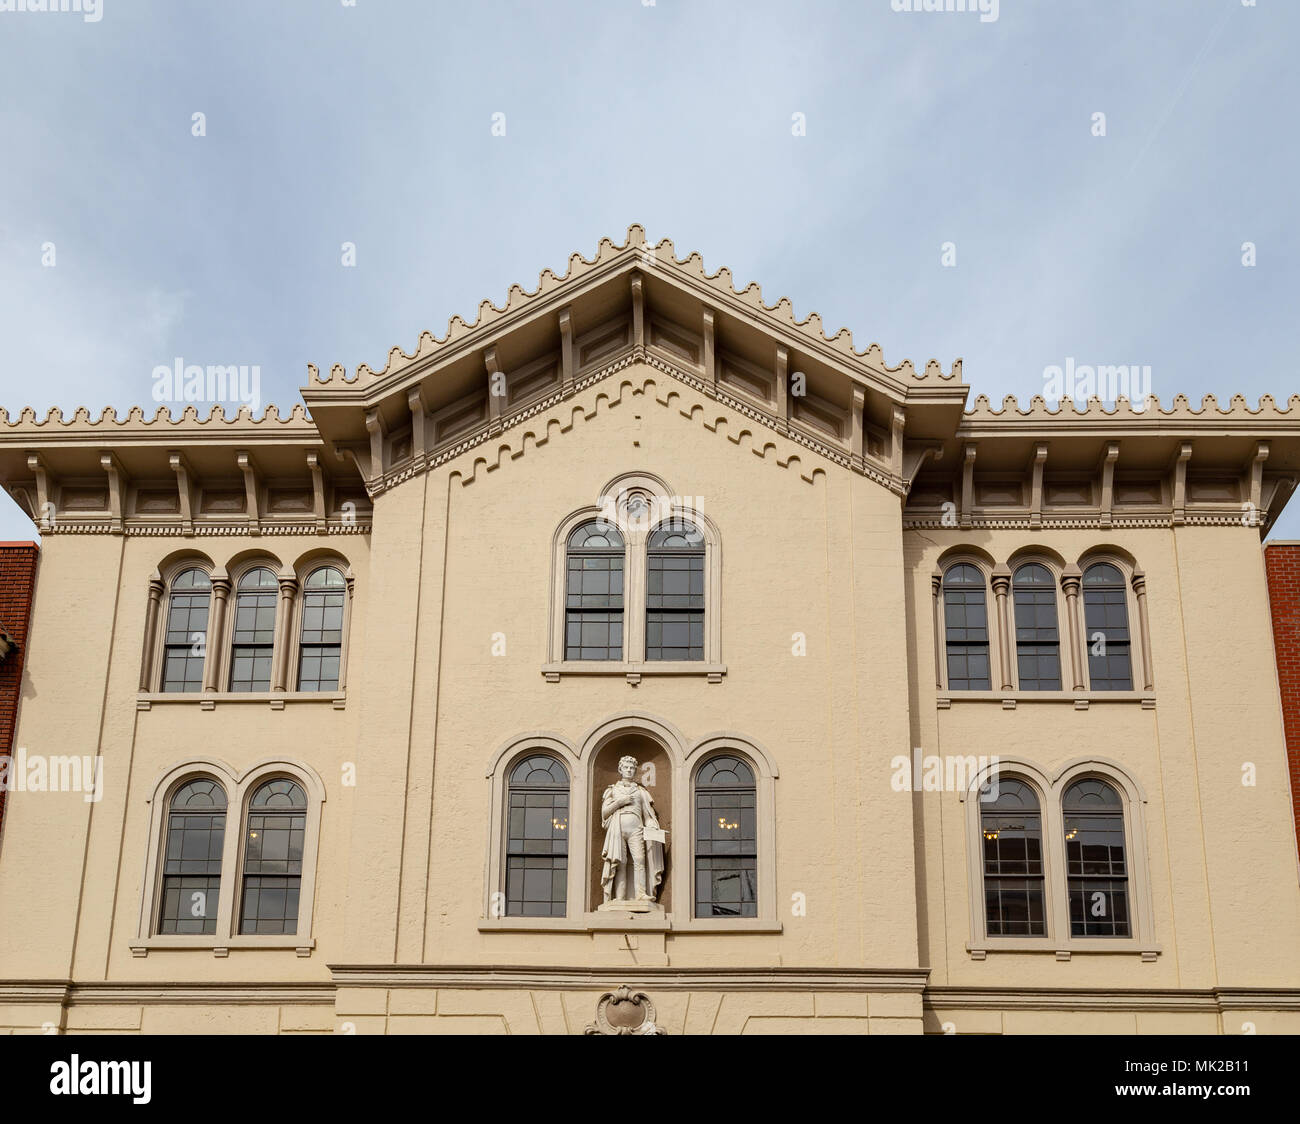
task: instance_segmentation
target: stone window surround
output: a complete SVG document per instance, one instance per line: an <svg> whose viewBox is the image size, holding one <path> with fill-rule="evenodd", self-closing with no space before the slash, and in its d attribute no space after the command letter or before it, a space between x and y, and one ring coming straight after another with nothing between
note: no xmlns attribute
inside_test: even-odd
<svg viewBox="0 0 1300 1124"><path fill-rule="evenodd" d="M216 700L278 703L287 698L297 701L331 701L340 710L346 697L346 677L355 578L347 560L335 551L316 549L304 553L292 567L286 567L270 552L254 549L237 553L224 568L218 568L207 555L189 549L174 553L151 574L138 699L141 710L157 703L202 701L207 708ZM330 565L342 572L346 585L338 687L332 691L296 692L304 583L312 571ZM239 581L244 574L262 566L276 573L279 584L270 692L232 692L228 687L235 608ZM166 692L162 690L165 636L172 581L190 568L204 571L211 583L203 692Z"/></svg>
<svg viewBox="0 0 1300 1124"><path fill-rule="evenodd" d="M580 508L567 515L557 527L552 541L551 616L548 643L548 660L541 669L548 682L558 682L561 677L574 675L621 676L635 686L643 676L702 676L712 683L720 682L727 670L721 659L721 539L717 528L701 510L672 502L677 496L662 479L649 473L629 472L614 478L599 491L596 505ZM696 661L645 661L647 538L658 525L676 519L686 520L699 528L705 539L705 602L704 659ZM608 520L614 507L625 542L624 567L623 660L597 661L565 660L567 568L567 537L585 521L605 516ZM661 506L656 521L642 525L632 524L626 517L628 501L636 497Z"/></svg>
<svg viewBox="0 0 1300 1124"><path fill-rule="evenodd" d="M971 959L984 960L989 952L1054 953L1057 960L1069 960L1074 954L1115 953L1139 954L1143 961L1154 961L1162 950L1155 938L1144 812L1148 797L1135 779L1117 762L1096 756L1074 759L1058 767L1052 776L1021 757L1004 757L974 773L968 789L958 795L966 807L967 862L970 915L970 939L965 947ZM1044 936L986 936L980 785L995 768L1001 777L1022 781L1033 789L1041 807L1044 860L1044 889L1047 932ZM1063 795L1073 782L1090 777L1109 783L1119 794L1123 807L1131 937L1074 937L1070 932L1067 892L1068 877L1064 837Z"/></svg>
<svg viewBox="0 0 1300 1124"><path fill-rule="evenodd" d="M535 731L512 738L495 753L485 774L489 784L490 812L485 884L480 932L519 931L589 932L607 930L688 933L726 932L781 933L776 895L775 782L779 776L775 761L761 744L740 733L722 731L691 741L669 722L643 712L628 712L608 718L592 728L577 743L551 731ZM672 824L669 877L674 905L672 914L644 916L599 912L589 908L588 872L594 843L585 827L590 810L592 768L600 750L614 738L631 733L646 735L665 749L672 766ZM564 763L570 778L570 823L584 827L570 835L565 917L505 917L493 915L493 894L504 894L505 816L509 771L522 757L538 752L550 753ZM758 912L755 918L694 918L693 777L708 758L726 751L742 758L755 770L758 837L757 882Z"/></svg>
<svg viewBox="0 0 1300 1124"><path fill-rule="evenodd" d="M947 710L953 702L1001 702L1005 709L1014 709L1018 702L1066 702L1085 710L1093 702L1134 702L1149 710L1155 706L1145 575L1130 556L1104 548L1088 549L1071 565L1049 548L1027 547L1013 552L1006 562L997 564L980 548L959 546L943 552L931 576L935 655L935 676L938 708ZM1014 635L1014 607L1012 581L1015 570L1027 563L1042 564L1053 574L1060 589L1056 598L1062 691L1019 691ZM1131 674L1135 689L1130 691L1093 691L1089 683L1088 640L1084 626L1082 573L1095 562L1114 565L1126 579ZM990 691L949 690L947 686L946 632L944 613L943 577L951 567L965 562L984 574L989 636Z"/></svg>
<svg viewBox="0 0 1300 1124"><path fill-rule="evenodd" d="M218 758L196 757L172 766L158 777L147 801L151 805L148 841L138 922L130 948L135 957L144 957L154 950L204 949L219 957L227 956L231 949L295 950L299 957L309 957L315 946L312 929L321 811L327 795L319 775L306 764L275 758L262 759L241 774ZM244 828L252 795L263 782L281 777L291 779L303 786L308 798L299 901L297 934L238 934L237 904L242 886ZM173 794L184 784L200 777L220 782L227 795L227 820L224 840L216 932L211 934L156 934L156 915L161 903L162 868L169 807Z"/></svg>

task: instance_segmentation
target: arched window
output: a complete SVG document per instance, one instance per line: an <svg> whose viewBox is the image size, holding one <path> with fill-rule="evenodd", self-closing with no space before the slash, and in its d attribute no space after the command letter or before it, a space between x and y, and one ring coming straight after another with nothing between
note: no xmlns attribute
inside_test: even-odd
<svg viewBox="0 0 1300 1124"><path fill-rule="evenodd" d="M723 755L710 758L700 767L695 780L694 814L695 822L695 917L757 917L757 827L755 778L751 767L738 757Z"/></svg>
<svg viewBox="0 0 1300 1124"><path fill-rule="evenodd" d="M581 525L570 534L567 545L567 572L565 626L565 660L619 660L623 659L624 583L624 539L611 523L594 520Z"/></svg>
<svg viewBox="0 0 1300 1124"><path fill-rule="evenodd" d="M298 691L333 691L339 686L346 583L343 574L335 567L321 567L309 574L304 585L299 654Z"/></svg>
<svg viewBox="0 0 1300 1124"><path fill-rule="evenodd" d="M1087 777L1070 785L1063 797L1064 830L1066 849L1069 913L1072 936L1130 937L1128 883L1123 806L1115 788L1101 780Z"/></svg>
<svg viewBox="0 0 1300 1124"><path fill-rule="evenodd" d="M1039 936L1047 933L1044 888L1044 862L1042 840L1042 819L1037 796L1029 785L1016 779L1004 778L999 780L996 800L980 800L986 928L987 936Z"/></svg>
<svg viewBox="0 0 1300 1124"><path fill-rule="evenodd" d="M157 927L159 934L211 934L216 932L226 820L227 796L221 785L210 778L197 778L178 787L171 800L168 813L162 875L162 892Z"/></svg>
<svg viewBox="0 0 1300 1124"><path fill-rule="evenodd" d="M277 577L270 569L262 567L248 571L239 580L235 604L231 659L230 691L269 691L271 687L278 585Z"/></svg>
<svg viewBox="0 0 1300 1124"><path fill-rule="evenodd" d="M202 690L211 587L209 575L200 569L189 569L177 576L171 585L164 648L164 665L161 689L165 692L197 692Z"/></svg>
<svg viewBox="0 0 1300 1124"><path fill-rule="evenodd" d="M1061 690L1060 653L1055 578L1047 567L1038 563L1028 563L1015 570L1012 585L1019 689L1023 691Z"/></svg>
<svg viewBox="0 0 1300 1124"><path fill-rule="evenodd" d="M242 890L239 930L241 934L291 934L297 931L307 812L307 795L299 784L287 778L277 778L261 785L255 792L249 804L245 831Z"/></svg>
<svg viewBox="0 0 1300 1124"><path fill-rule="evenodd" d="M564 916L566 911L569 821L569 776L561 762L546 754L535 754L524 759L512 769L508 784L507 843L505 874L506 916Z"/></svg>
<svg viewBox="0 0 1300 1124"><path fill-rule="evenodd" d="M667 660L687 661L704 659L705 567L705 542L703 534L694 524L682 519L673 519L656 528L647 543L646 661Z"/></svg>
<svg viewBox="0 0 1300 1124"><path fill-rule="evenodd" d="M1087 568L1082 578L1086 638L1090 686L1093 691L1132 690L1132 677L1126 589L1123 573L1110 563L1095 563Z"/></svg>
<svg viewBox="0 0 1300 1124"><path fill-rule="evenodd" d="M966 562L950 566L943 578L945 638L947 661L947 683L950 690L991 690L988 626L985 577L979 568Z"/></svg>

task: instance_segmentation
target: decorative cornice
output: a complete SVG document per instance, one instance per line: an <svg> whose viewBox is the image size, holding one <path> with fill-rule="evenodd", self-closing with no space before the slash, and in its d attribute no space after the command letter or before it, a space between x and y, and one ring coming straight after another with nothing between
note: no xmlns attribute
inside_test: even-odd
<svg viewBox="0 0 1300 1124"><path fill-rule="evenodd" d="M1041 395L1031 398L1027 409L1022 409L1017 398L1011 395L1005 396L1000 407L995 408L985 395L979 395L963 416L963 427L985 420L1012 422L1021 419L1035 421L1042 420L1063 424L1079 419L1115 421L1120 420L1137 425L1157 420L1219 421L1226 419L1257 422L1261 420L1278 419L1295 424L1300 422L1300 394L1292 395L1283 409L1270 394L1261 395L1254 410L1244 396L1234 394L1227 409L1221 408L1214 394L1205 394L1199 409L1193 408L1187 396L1178 393L1166 409L1154 395L1147 398L1145 408L1135 409L1128 398L1120 395L1111 409L1107 409L1101 399L1093 396L1081 410L1073 399L1065 398L1053 409Z"/></svg>
<svg viewBox="0 0 1300 1124"><path fill-rule="evenodd" d="M631 346L606 366L494 422L486 422L474 433L422 458L418 457L381 477L366 481L367 491L372 498L415 476L440 467L489 441L507 437L530 419L639 362L673 378L786 439L847 470L864 475L901 497L906 495L906 483L867 462L856 463L848 453L799 430L794 422L783 423L774 415L700 379L660 355ZM569 419L549 418L544 434L530 428L516 434L517 445L504 441L497 447L495 459L477 456L467 471L455 470L464 485L476 479L480 464L489 471L524 454L530 443L537 447L549 441L551 426L568 433L579 413L585 421L595 418L603 401L607 408L622 402L625 390L643 394L647 387L657 385L653 378L623 379L615 396L601 393L589 409L576 405ZM770 451L779 467L799 466L801 478L811 484L825 471L818 466L805 473L798 456L779 457L776 441L758 443L752 430L742 427L735 436L727 435L728 440L767 460ZM689 410L678 409L683 418L702 421L709 432L730 424L731 419L721 415L708 422L706 404L696 403ZM670 391L666 399L654 394L656 403L669 408L677 394ZM745 438L756 443L745 447Z"/></svg>
<svg viewBox="0 0 1300 1124"><path fill-rule="evenodd" d="M564 273L542 270L535 287L529 291L516 283L509 288L504 305L498 307L488 299L481 302L475 320L468 322L459 316L450 317L445 334L440 337L423 331L412 354L395 345L389 352L384 367L377 370L363 363L350 380L341 364L334 364L324 376L315 365L309 365L309 389L339 387L350 390L368 388L413 365L422 365L441 353L450 351L472 335L485 336L522 312L583 281L614 274L619 267L634 267L650 276L672 276L727 303L774 322L782 331L793 331L818 351L828 351L896 381L925 383L944 387L961 386L961 359L956 360L946 375L937 360L930 360L918 375L910 359L889 368L877 343L858 351L848 327L827 335L819 314L812 312L801 320L795 317L793 303L784 296L772 304L765 303L760 285L752 282L742 289L736 288L731 271L725 267L707 273L702 256L696 251L679 258L672 240L665 238L648 248L643 226L632 224L621 244L603 237L592 260L574 252Z"/></svg>
<svg viewBox="0 0 1300 1124"><path fill-rule="evenodd" d="M103 430L117 430L123 437L153 430L171 429L173 437L178 432L225 428L221 436L234 436L243 432L258 433L260 427L278 427L288 436L317 437L317 431L304 405L295 403L283 417L278 406L270 404L260 417L255 417L249 407L242 405L233 416L227 416L222 405L214 405L205 417L193 406L186 406L179 416L173 417L169 408L162 405L150 418L139 405L131 407L124 417L119 418L114 407L106 407L96 419L85 407L78 407L70 419L65 419L61 408L53 407L42 420L31 407L25 407L12 420L7 410L0 408L0 426L36 436L92 434L98 439L114 435Z"/></svg>

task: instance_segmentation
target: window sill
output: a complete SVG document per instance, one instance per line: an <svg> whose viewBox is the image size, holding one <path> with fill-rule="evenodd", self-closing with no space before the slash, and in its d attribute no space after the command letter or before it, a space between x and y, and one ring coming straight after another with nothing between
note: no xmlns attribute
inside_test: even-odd
<svg viewBox="0 0 1300 1124"><path fill-rule="evenodd" d="M1160 946L1132 938L1099 938L1071 938L1063 942L1045 938L991 938L979 943L966 943L966 950L972 960L984 960L989 952L1053 954L1057 960L1069 961L1073 954L1119 954L1140 955L1142 962L1154 962L1162 951Z"/></svg>
<svg viewBox="0 0 1300 1124"><path fill-rule="evenodd" d="M544 664L541 671L548 682L558 682L562 676L617 676L626 677L628 683L635 686L643 677L662 676L687 676L706 677L710 683L719 683L727 671L727 665L702 661L655 661L639 662L617 661L564 661Z"/></svg>
<svg viewBox="0 0 1300 1124"><path fill-rule="evenodd" d="M704 918L674 919L671 915L594 912L584 914L581 921L575 922L565 917L510 917L481 920L478 925L478 932L556 932L582 934L604 931L687 933L757 933L778 934L784 931L780 922L761 918Z"/></svg>
<svg viewBox="0 0 1300 1124"><path fill-rule="evenodd" d="M172 935L157 935L133 940L129 946L134 957L141 958L146 957L150 951L187 949L210 951L214 957L222 958L228 956L231 950L257 949L262 950L295 950L299 957L309 957L315 946L315 939L303 939L291 934L238 935L222 938L209 934L176 934Z"/></svg>
<svg viewBox="0 0 1300 1124"><path fill-rule="evenodd" d="M1072 703L1076 710L1088 710L1092 704L1120 703L1125 704L1140 704L1142 709L1155 709L1156 701L1154 693L1145 691L1116 691L1112 692L1092 691L948 691L940 689L936 699L937 709L950 709L954 702L1000 703L1003 709L1015 709L1019 703Z"/></svg>
<svg viewBox="0 0 1300 1124"><path fill-rule="evenodd" d="M346 706L346 691L303 692L273 691L271 692L139 692L137 696L137 710L150 710L154 704L199 704L200 709L209 710L215 709L217 705L238 704L264 704L275 710L284 709L285 702L331 704L334 710L343 710Z"/></svg>

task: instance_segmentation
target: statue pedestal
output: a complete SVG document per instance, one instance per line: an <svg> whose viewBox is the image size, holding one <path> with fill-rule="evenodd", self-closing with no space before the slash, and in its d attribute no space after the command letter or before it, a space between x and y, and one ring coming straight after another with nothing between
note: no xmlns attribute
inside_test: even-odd
<svg viewBox="0 0 1300 1124"><path fill-rule="evenodd" d="M614 899L597 906L598 911L605 912L620 912L643 913L657 912L662 909L657 902L649 900L624 900Z"/></svg>

